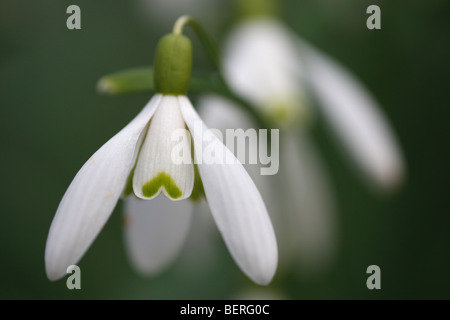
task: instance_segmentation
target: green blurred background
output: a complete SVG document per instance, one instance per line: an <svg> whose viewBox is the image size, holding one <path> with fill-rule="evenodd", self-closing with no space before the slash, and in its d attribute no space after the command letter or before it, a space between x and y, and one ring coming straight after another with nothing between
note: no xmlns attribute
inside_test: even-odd
<svg viewBox="0 0 450 320"><path fill-rule="evenodd" d="M294 274L286 276L277 275L272 284L265 289L252 284L235 265L219 237L215 240L213 256L207 259L199 248L195 256L182 258L158 277L147 279L136 274L128 263L122 240L120 203L106 226L79 265L82 271L82 290L67 290L65 280L50 282L46 277L44 266L44 249L48 230L59 201L78 169L102 144L127 123L142 107L151 95L109 97L100 95L95 91L96 81L103 75L119 69L152 64L155 45L159 37L169 31L174 20L156 7L146 15L140 1L0 0L0 106L1 132L0 299L220 299L236 297L249 290L257 289L265 293L288 299L361 299L450 298L450 220L448 194L448 102L450 65L448 61L450 45L450 3L445 0L415 1L344 0L285 0L281 16L294 31L340 61L356 74L374 93L394 126L404 151L408 169L408 177L403 189L390 198L377 197L364 187L337 150L324 135L322 126L317 127L317 135L337 193L340 234L339 254L328 272L314 277ZM198 16L220 40L233 17L227 4L212 1L210 5L188 12ZM380 5L382 14L382 30L366 29L366 8L372 4ZM71 4L80 5L82 30L66 29L66 8ZM368 290L366 268L373 263L381 267L381 290ZM210 66L196 42L195 68L208 71Z"/></svg>

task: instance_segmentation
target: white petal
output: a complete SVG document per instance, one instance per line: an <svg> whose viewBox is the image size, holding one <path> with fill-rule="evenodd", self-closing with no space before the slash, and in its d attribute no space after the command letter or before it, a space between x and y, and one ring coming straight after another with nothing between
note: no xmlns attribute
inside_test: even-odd
<svg viewBox="0 0 450 320"><path fill-rule="evenodd" d="M142 200L137 198L132 195L125 200L124 214L124 234L126 242L127 253L134 267L141 273L145 275L153 275L161 271L174 261L183 247L189 228L193 208L193 204L190 200L174 202L162 196L162 195L150 201Z"/></svg>
<svg viewBox="0 0 450 320"><path fill-rule="evenodd" d="M334 194L324 165L321 158L308 138L305 133L296 131L286 132L282 135L278 194L281 198L284 210L279 210L280 217L276 229L280 246L280 257L287 265L297 261L296 269L308 275L319 274L330 267L338 247L338 230L334 198Z"/></svg>
<svg viewBox="0 0 450 320"><path fill-rule="evenodd" d="M293 121L304 114L306 106L305 96L302 91L302 87L298 85L299 79L297 72L301 66L301 62L296 55L297 50L289 32L278 23L273 20L259 19L238 25L230 34L225 45L224 64L224 73L232 88L237 92L251 101L271 118L279 118L282 123Z"/></svg>
<svg viewBox="0 0 450 320"><path fill-rule="evenodd" d="M230 164L213 164L199 163L198 167L203 184L207 200L216 223L232 256L241 269L255 282L262 285L269 284L275 272L277 264L277 247L273 228L263 201L257 189L248 174L240 163ZM205 148L214 148L216 155L222 154L223 158L216 160L223 161L229 157L234 157L231 153L207 128L199 117L186 97L180 96L179 99L184 119L193 137L195 154L198 162Z"/></svg>
<svg viewBox="0 0 450 320"><path fill-rule="evenodd" d="M191 195L194 182L194 169L190 155L190 141L180 109L178 101L175 96L163 96L159 105L151 121L145 141L143 143L137 162L133 179L133 189L137 197L144 199L152 199L156 197L163 191L165 195L173 200L180 200L185 199ZM186 161L178 163L174 160L174 151L181 146L180 153L187 157L188 162Z"/></svg>
<svg viewBox="0 0 450 320"><path fill-rule="evenodd" d="M386 118L381 109L369 93L358 80L340 65L325 55L304 42L300 42L300 48L307 72L307 76L314 91L325 116L345 146L356 162L369 178L384 189L390 189L402 181L405 169L403 159L394 134Z"/></svg>
<svg viewBox="0 0 450 320"><path fill-rule="evenodd" d="M46 245L45 258L47 275L50 280L56 280L64 276L68 266L78 263L105 224L116 204L125 186L126 180L134 163L135 151L139 137L155 110L161 97L160 95L155 95L137 117L105 144L84 164L73 180L60 203L51 225Z"/></svg>

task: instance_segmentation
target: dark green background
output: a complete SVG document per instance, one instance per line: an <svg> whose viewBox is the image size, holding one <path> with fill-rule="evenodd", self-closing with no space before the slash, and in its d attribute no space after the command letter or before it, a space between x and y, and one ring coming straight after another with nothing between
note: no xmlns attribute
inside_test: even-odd
<svg viewBox="0 0 450 320"><path fill-rule="evenodd" d="M80 264L82 271L82 290L68 291L63 280L54 283L47 280L44 268L44 250L48 229L58 204L68 185L85 160L139 111L151 95L110 97L97 94L95 90L96 81L104 74L125 68L151 64L158 37L170 31L150 18L145 22L133 1L69 1L51 0L10 1L0 0L0 117L1 121L0 196L0 299L150 298L220 299L234 297L245 288L257 288L238 269L221 242L217 246L217 254L211 268L198 267L188 271L179 261L159 277L144 279L135 274L127 262L122 241L120 210L116 210L107 225ZM337 191L341 235L340 252L330 272L318 278L291 276L277 277L269 287L288 298L303 299L359 299L450 298L450 226L448 177L449 85L450 7L448 1L293 0L284 2L283 17L293 30L349 67L375 94L393 124L403 147L408 169L407 182L402 190L391 198L379 198L364 187L336 149L322 133L325 129L320 125L317 134ZM82 30L69 31L66 27L66 7L71 4L80 5L82 13ZM371 4L379 4L382 12L382 29L370 31L366 27L366 8ZM380 265L382 272L382 289L370 291L366 287L366 267L372 264ZM228 11L221 9L213 34L221 36L231 17ZM196 54L194 69L210 70L198 44L194 42Z"/></svg>

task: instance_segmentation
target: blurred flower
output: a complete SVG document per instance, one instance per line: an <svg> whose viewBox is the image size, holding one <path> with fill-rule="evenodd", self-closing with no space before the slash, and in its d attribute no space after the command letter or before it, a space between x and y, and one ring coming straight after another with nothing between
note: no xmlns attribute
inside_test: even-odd
<svg viewBox="0 0 450 320"><path fill-rule="evenodd" d="M232 157L230 152L206 127L193 108L188 98L182 95L177 96L156 94L136 118L98 150L85 164L78 173L67 190L57 210L48 235L45 256L47 274L50 280L56 280L64 276L69 265L75 264L80 260L103 227L114 208L122 192L126 194L133 192L140 199L154 199L162 192L170 200L181 200L191 197L197 198L203 187L211 212L229 250L236 262L249 277L258 284L267 284L273 277L277 263L277 247L271 223L261 196L245 170L237 161L233 164L224 164L223 159L210 163L197 163L200 179L196 177L194 163L175 164L171 157L177 141L172 140L172 132L187 127L193 138L193 149L196 159L201 159L204 149L209 148L215 150L214 156ZM141 269L158 267L171 258L186 234L189 220L189 206L174 205L171 212L156 212L159 228L150 233L149 226L142 224L142 219L135 213L141 210L136 199L126 205L131 215L128 223L130 227L129 246L133 260ZM170 217L175 215L179 218L171 231ZM169 201L160 197L155 204L160 206ZM200 124L202 131L194 130ZM189 139L181 139L187 144ZM146 263L153 259L152 265Z"/></svg>
<svg viewBox="0 0 450 320"><path fill-rule="evenodd" d="M298 124L307 119L309 113L306 94L311 94L319 103L320 110L351 157L369 180L381 190L389 190L396 187L402 181L404 174L404 163L395 137L381 109L360 82L353 77L346 69L289 31L282 23L270 18L250 19L240 24L229 34L224 56L224 71L227 79L234 90L253 102L269 119L276 120L276 125L285 127Z"/></svg>

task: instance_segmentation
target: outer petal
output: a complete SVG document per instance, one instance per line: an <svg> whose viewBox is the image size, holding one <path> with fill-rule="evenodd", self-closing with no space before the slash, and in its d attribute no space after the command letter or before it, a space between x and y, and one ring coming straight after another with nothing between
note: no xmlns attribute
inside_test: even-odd
<svg viewBox="0 0 450 320"><path fill-rule="evenodd" d="M150 124L146 138L143 144L139 155L134 173L133 182L133 189L137 197L144 199L152 199L158 196L162 190L166 196L174 200L180 200L185 199L191 195L194 183L194 168L192 163L191 154L190 141L180 109L178 99L174 96L163 96L156 112ZM181 158L175 159L175 154Z"/></svg>
<svg viewBox="0 0 450 320"><path fill-rule="evenodd" d="M307 73L306 77L316 95L325 116L356 162L369 178L383 188L388 189L396 186L403 178L405 169L401 153L394 135L381 109L361 83L354 78L349 72L326 56L304 42L300 42L300 53L303 58Z"/></svg>
<svg viewBox="0 0 450 320"><path fill-rule="evenodd" d="M248 174L240 163L230 164L214 164L198 163L199 171L203 184L207 200L214 218L227 246L236 262L244 272L255 282L262 285L269 284L276 270L278 256L276 242L273 228L263 201L257 189ZM231 152L207 128L199 117L186 97L180 96L179 99L184 119L193 137L195 154L198 162L201 158L206 147L214 149L216 155L222 154L224 158L215 158L220 162L227 158L234 158Z"/></svg>
<svg viewBox="0 0 450 320"><path fill-rule="evenodd" d="M76 264L80 260L103 227L115 206L120 196L135 160L135 150L138 139L158 105L161 95L155 95L137 117L105 144L87 161L74 178L60 203L50 228L46 246L45 259L47 275L50 280L56 280L64 276L69 265Z"/></svg>
<svg viewBox="0 0 450 320"><path fill-rule="evenodd" d="M141 200L133 196L128 197L125 201L124 232L128 255L135 268L141 273L147 275L153 275L161 271L169 265L178 255L186 239L188 233L193 207L193 203L187 200L174 202L161 195L150 201Z"/></svg>

